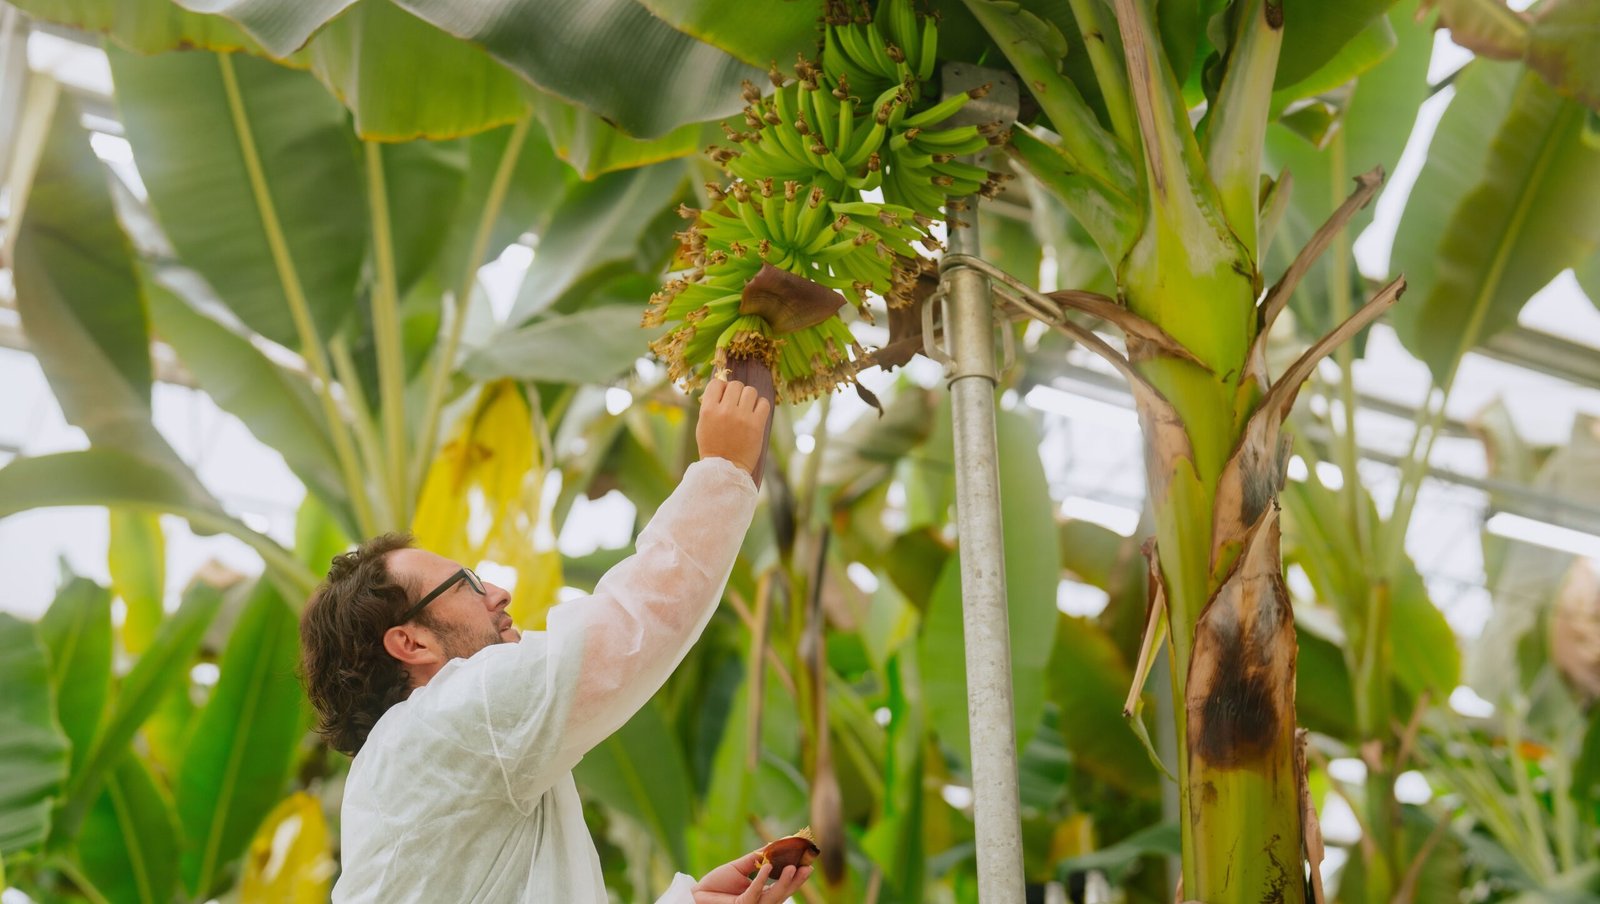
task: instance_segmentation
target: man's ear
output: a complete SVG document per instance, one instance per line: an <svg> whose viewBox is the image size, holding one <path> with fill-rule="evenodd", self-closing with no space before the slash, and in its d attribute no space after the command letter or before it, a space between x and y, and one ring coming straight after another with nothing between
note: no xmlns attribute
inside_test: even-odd
<svg viewBox="0 0 1600 904"><path fill-rule="evenodd" d="M434 635L426 629L411 623L389 628L383 636L384 649L397 660L406 665L429 665L439 662L439 653Z"/></svg>

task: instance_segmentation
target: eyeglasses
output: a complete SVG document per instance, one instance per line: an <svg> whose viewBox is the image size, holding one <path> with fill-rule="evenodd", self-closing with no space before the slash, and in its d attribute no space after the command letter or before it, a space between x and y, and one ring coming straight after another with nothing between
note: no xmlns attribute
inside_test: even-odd
<svg viewBox="0 0 1600 904"><path fill-rule="evenodd" d="M401 616L398 625L409 621L430 603L462 581L466 581L473 591L480 595L486 595L486 590L480 578L470 569L463 567L446 580L424 596Z"/></svg>

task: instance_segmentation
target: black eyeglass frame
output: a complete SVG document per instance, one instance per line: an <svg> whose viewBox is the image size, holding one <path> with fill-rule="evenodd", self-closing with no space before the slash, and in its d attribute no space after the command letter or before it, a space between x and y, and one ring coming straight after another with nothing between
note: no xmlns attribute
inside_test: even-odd
<svg viewBox="0 0 1600 904"><path fill-rule="evenodd" d="M410 621L430 603L462 581L465 580L472 589L481 596L486 595L486 591L480 578L469 568L463 567L424 596L404 613L397 624L403 624Z"/></svg>

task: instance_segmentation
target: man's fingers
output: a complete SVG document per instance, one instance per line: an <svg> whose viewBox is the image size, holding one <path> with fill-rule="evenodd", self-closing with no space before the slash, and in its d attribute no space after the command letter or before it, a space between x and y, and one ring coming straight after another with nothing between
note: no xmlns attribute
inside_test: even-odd
<svg viewBox="0 0 1600 904"><path fill-rule="evenodd" d="M757 403L760 399L760 395L754 386L747 386L743 386L738 397L738 407L743 410L750 411L755 411Z"/></svg>
<svg viewBox="0 0 1600 904"><path fill-rule="evenodd" d="M737 904L755 904L762 900L762 892L771 873L772 864L769 862L762 865L751 884L737 900Z"/></svg>
<svg viewBox="0 0 1600 904"><path fill-rule="evenodd" d="M720 379L712 379L706 386L702 400L702 404L715 404L721 401L729 384L728 382Z"/></svg>
<svg viewBox="0 0 1600 904"><path fill-rule="evenodd" d="M801 872L793 865L786 867L775 883L764 890L759 900L761 904L779 904L791 896L794 890L798 888L800 883L797 878Z"/></svg>

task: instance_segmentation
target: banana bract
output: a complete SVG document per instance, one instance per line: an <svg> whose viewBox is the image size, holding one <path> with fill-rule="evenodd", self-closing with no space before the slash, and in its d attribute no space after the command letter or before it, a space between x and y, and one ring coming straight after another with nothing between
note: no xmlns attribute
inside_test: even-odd
<svg viewBox="0 0 1600 904"><path fill-rule="evenodd" d="M690 265L652 297L643 325L674 324L650 348L668 363L670 376L691 389L734 358L760 358L774 367L780 399L792 402L812 398L853 380L865 353L838 316L787 333L741 307L741 291L765 263L842 293L863 319L872 320L869 298L876 295L892 307L907 306L926 253L941 248L930 227L945 216L946 198L993 193L1004 177L962 160L1006 139L998 124L941 128L941 124L987 86L937 102L929 80L936 68L938 26L935 17L918 15L911 0L882 0L874 16L863 2L829 2L817 61L798 57L793 80L775 68L769 74L774 90L764 97L754 84L745 83L744 128L724 122L728 142L706 150L732 181L706 184L710 208L679 210L692 224L680 234L680 258Z"/></svg>

